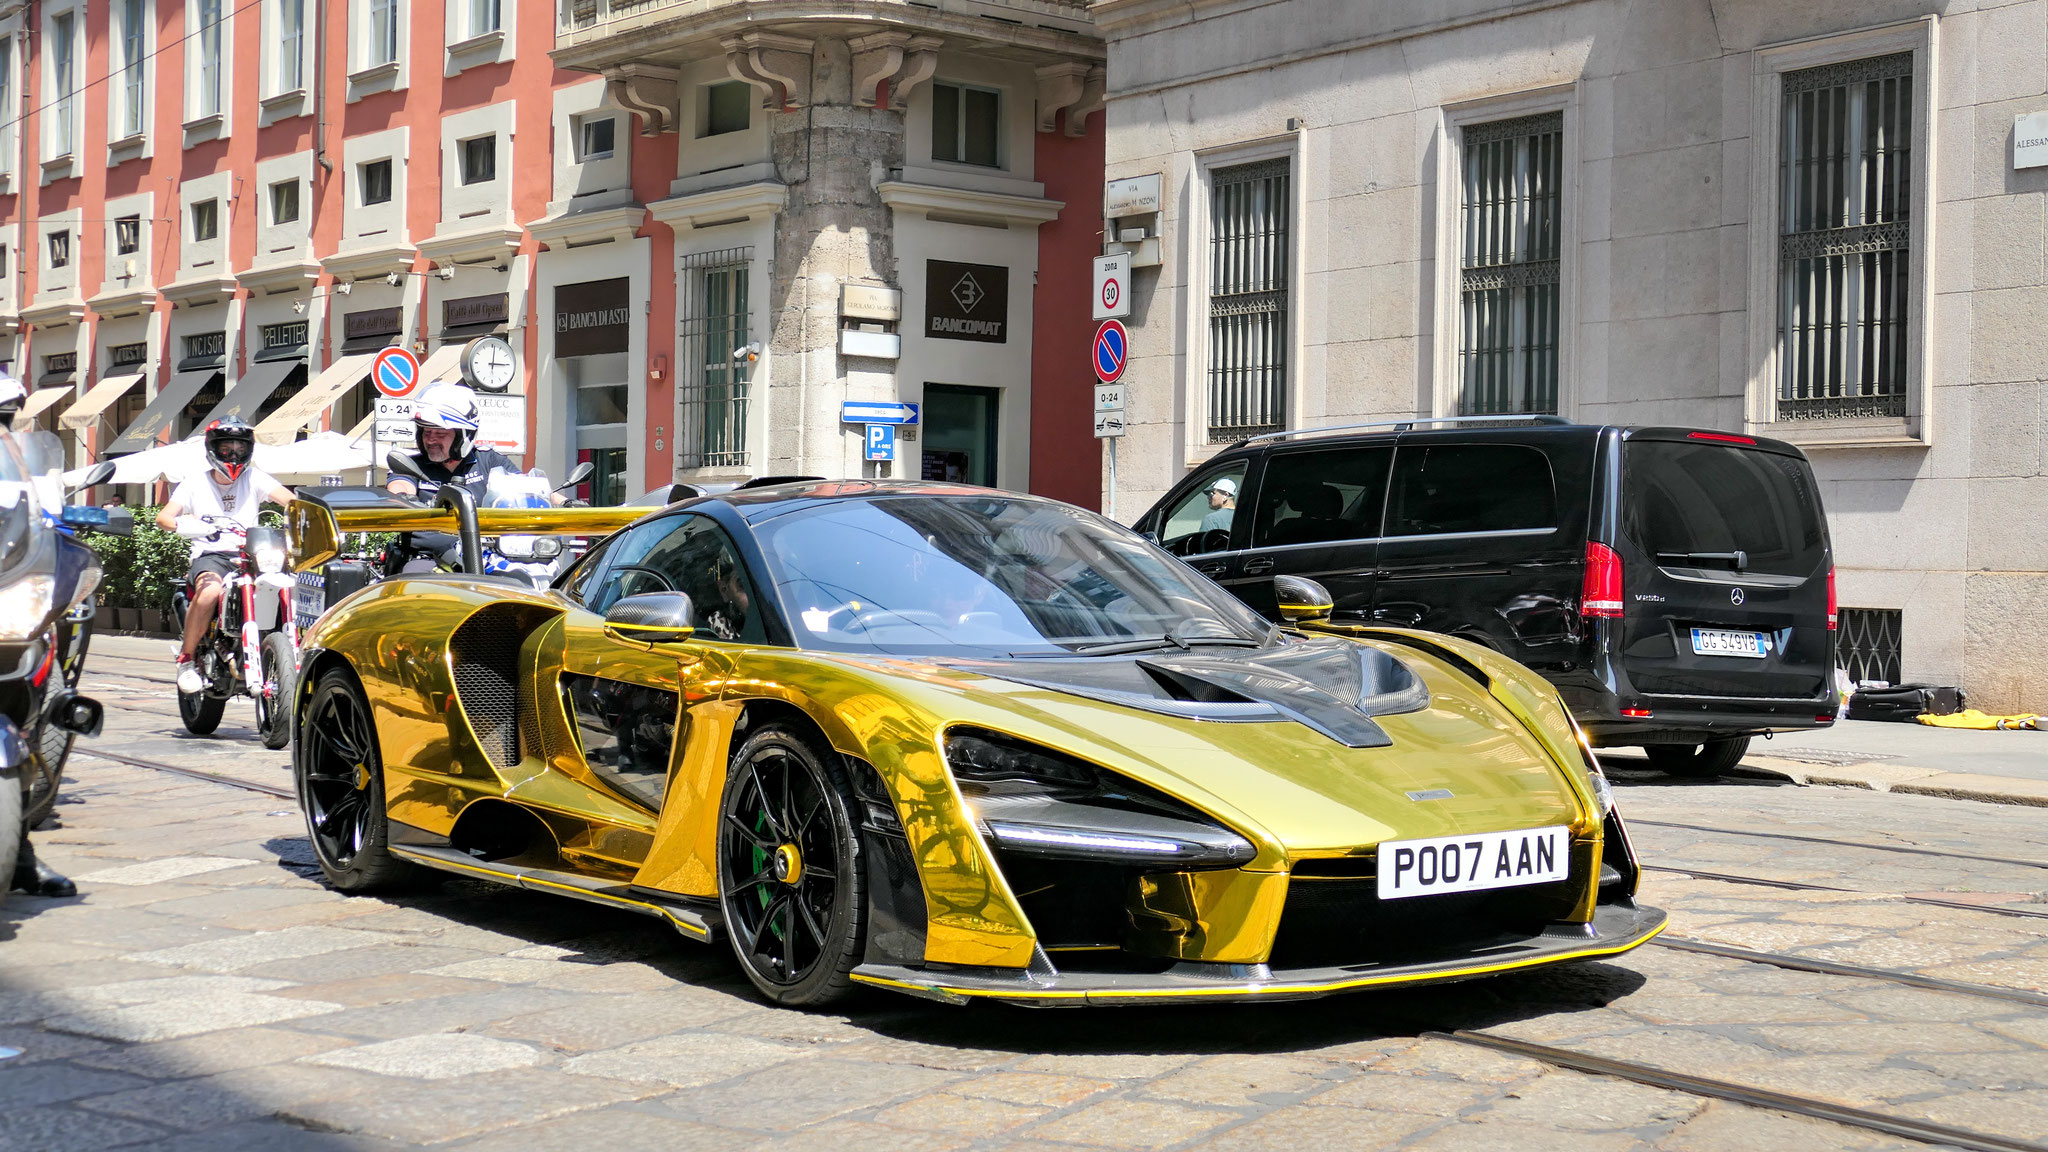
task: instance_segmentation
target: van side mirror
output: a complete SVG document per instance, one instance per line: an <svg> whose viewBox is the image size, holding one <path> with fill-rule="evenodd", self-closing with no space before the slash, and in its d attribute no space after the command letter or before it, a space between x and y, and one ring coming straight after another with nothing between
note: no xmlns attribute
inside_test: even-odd
<svg viewBox="0 0 2048 1152"><path fill-rule="evenodd" d="M614 639L636 643L668 643L686 640L694 633L694 610L690 597L682 592L664 591L622 596L606 613L604 627L606 634Z"/></svg>
<svg viewBox="0 0 2048 1152"><path fill-rule="evenodd" d="M1313 580L1291 575L1275 576L1273 583L1279 614L1284 623L1293 624L1325 620L1330 616L1334 606L1333 598L1324 586Z"/></svg>

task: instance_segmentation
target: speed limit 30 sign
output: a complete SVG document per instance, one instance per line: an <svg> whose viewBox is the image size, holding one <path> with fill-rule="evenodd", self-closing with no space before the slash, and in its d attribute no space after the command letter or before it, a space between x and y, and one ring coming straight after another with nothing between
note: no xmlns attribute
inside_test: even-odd
<svg viewBox="0 0 2048 1152"><path fill-rule="evenodd" d="M1097 320L1128 317L1130 313L1129 292L1131 257L1128 252L1095 258L1094 266L1093 318Z"/></svg>

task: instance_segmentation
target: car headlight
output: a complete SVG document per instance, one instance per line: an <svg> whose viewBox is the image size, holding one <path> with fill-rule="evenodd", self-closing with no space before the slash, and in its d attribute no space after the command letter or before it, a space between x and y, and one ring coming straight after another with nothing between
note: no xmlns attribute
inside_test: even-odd
<svg viewBox="0 0 2048 1152"><path fill-rule="evenodd" d="M31 639L40 632L52 611L55 586L55 578L49 574L37 573L19 579L0 590L0 639L18 641Z"/></svg>
<svg viewBox="0 0 2048 1152"><path fill-rule="evenodd" d="M1566 707L1565 714L1572 731L1583 763L1591 781L1595 800L1600 814L1603 818L1614 811L1615 803L1612 788L1590 745L1590 739Z"/></svg>
<svg viewBox="0 0 2048 1152"><path fill-rule="evenodd" d="M954 728L944 738L945 757L982 830L996 848L1019 855L1177 870L1238 867L1257 856L1254 844L1195 809L1153 789L1070 756L991 731Z"/></svg>
<svg viewBox="0 0 2048 1152"><path fill-rule="evenodd" d="M267 574L282 572L285 562L285 552L284 548L264 546L253 549L254 557L259 573Z"/></svg>

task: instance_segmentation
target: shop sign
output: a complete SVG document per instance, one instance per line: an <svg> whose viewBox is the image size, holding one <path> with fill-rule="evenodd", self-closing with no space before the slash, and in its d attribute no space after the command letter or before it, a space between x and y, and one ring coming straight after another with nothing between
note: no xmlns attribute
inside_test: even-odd
<svg viewBox="0 0 2048 1152"><path fill-rule="evenodd" d="M190 334L184 337L185 359L216 358L224 358L226 354L226 332Z"/></svg>
<svg viewBox="0 0 2048 1152"><path fill-rule="evenodd" d="M1007 267L928 260L927 265L927 306L926 335L932 338L997 343L1006 343L1008 300L1008 271Z"/></svg>
<svg viewBox="0 0 2048 1152"><path fill-rule="evenodd" d="M629 279L617 279L560 285L555 289L554 356L564 358L625 352L629 349L631 322Z"/></svg>
<svg viewBox="0 0 2048 1152"><path fill-rule="evenodd" d="M402 308L392 307L344 314L344 339L352 341L358 339L400 335L403 329Z"/></svg>
<svg viewBox="0 0 2048 1152"><path fill-rule="evenodd" d="M45 375L68 374L76 371L77 355L74 351L47 355L43 358Z"/></svg>
<svg viewBox="0 0 2048 1152"><path fill-rule="evenodd" d="M524 395L481 393L477 395L479 415L478 444L509 455L523 456L527 451L527 416L526 399Z"/></svg>
<svg viewBox="0 0 2048 1152"><path fill-rule="evenodd" d="M470 326L507 323L509 295L504 292L465 298L446 300L443 306L443 328L456 328Z"/></svg>
<svg viewBox="0 0 2048 1152"><path fill-rule="evenodd" d="M109 365L113 367L121 367L145 363L147 356L147 346L145 341L108 346Z"/></svg>
<svg viewBox="0 0 2048 1152"><path fill-rule="evenodd" d="M263 351L305 346L308 340L309 322L304 320L263 325L260 330Z"/></svg>

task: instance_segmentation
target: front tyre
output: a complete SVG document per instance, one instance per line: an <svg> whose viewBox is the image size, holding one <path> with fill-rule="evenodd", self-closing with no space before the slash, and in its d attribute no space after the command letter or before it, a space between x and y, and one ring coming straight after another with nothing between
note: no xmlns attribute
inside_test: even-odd
<svg viewBox="0 0 2048 1152"><path fill-rule="evenodd" d="M390 854L381 762L370 711L354 677L343 668L332 668L319 678L303 711L294 758L294 772L299 799L317 861L331 886L344 892L361 893L398 887L412 876L413 865Z"/></svg>
<svg viewBox="0 0 2048 1152"><path fill-rule="evenodd" d="M1721 776L1740 762L1750 742L1749 736L1709 741L1702 745L1652 745L1644 747L1651 766L1668 774L1697 778L1709 778Z"/></svg>
<svg viewBox="0 0 2048 1152"><path fill-rule="evenodd" d="M261 650L261 690L256 700L257 721L264 745L268 749L282 749L290 742L292 735L292 717L291 706L297 682L297 653L289 637L281 631L272 633L264 639Z"/></svg>
<svg viewBox="0 0 2048 1152"><path fill-rule="evenodd" d="M4 904L12 884L26 830L23 820L23 790L21 780L14 775L0 775L0 904ZM28 766L24 764L21 769L26 770Z"/></svg>
<svg viewBox="0 0 2048 1152"><path fill-rule="evenodd" d="M718 883L721 905L735 955L752 983L772 1002L791 1007L818 1007L844 997L853 989L849 974L858 961L864 944L866 897L853 814L857 810L839 758L815 736L794 725L775 721L755 730L733 755L722 800L718 837Z"/></svg>

